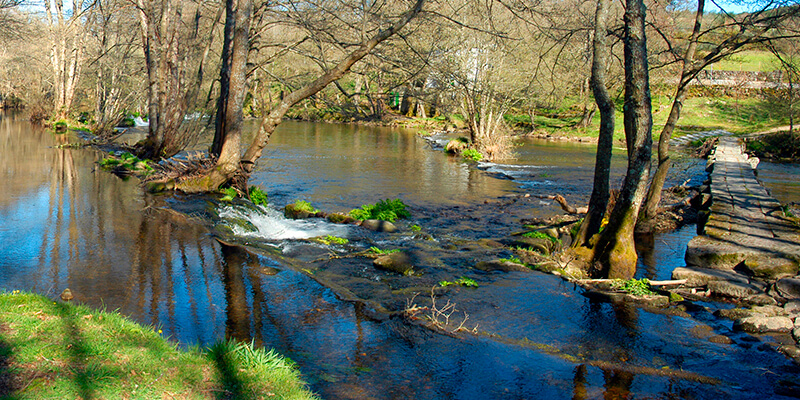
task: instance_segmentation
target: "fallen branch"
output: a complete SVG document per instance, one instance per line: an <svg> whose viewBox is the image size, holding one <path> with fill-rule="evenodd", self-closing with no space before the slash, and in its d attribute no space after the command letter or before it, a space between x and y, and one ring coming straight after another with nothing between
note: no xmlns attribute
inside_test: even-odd
<svg viewBox="0 0 800 400"><path fill-rule="evenodd" d="M567 200L560 194L554 195L535 195L534 197L541 199L553 200L559 204L563 210L569 214L584 214L588 211L587 207L576 208L568 204Z"/></svg>

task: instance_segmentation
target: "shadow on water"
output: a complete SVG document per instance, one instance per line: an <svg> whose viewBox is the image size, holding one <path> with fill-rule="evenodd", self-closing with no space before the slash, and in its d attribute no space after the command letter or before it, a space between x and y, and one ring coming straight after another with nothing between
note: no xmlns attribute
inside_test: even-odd
<svg viewBox="0 0 800 400"><path fill-rule="evenodd" d="M772 349L769 339L745 338L723 323L711 323L708 310L672 315L594 301L556 277L535 272L482 271L472 267L482 258L509 256L480 239L503 237L518 227L519 218L557 212L559 207L530 198L508 197L533 190L579 192L573 185L587 177L571 177L586 166L565 162L547 172L503 165L474 169L429 150L425 142L408 132L307 124L288 124L284 135L276 134L274 152L255 177L266 187L276 208L302 197L331 212L398 196L412 205L415 218L408 222L423 226L420 239L411 239L408 234L383 235L355 229L340 233L351 239L350 249L361 250L373 245L385 249L404 248L412 255L418 275L402 276L373 268L371 259L340 257L346 247L327 246L303 239L272 239L241 235L235 241L248 247L222 245L214 236L225 223L211 198L199 196L152 196L143 194L135 181L124 181L95 167L102 154L88 149L59 149L52 146L75 138L56 135L5 118L0 123L0 185L13 189L0 198L0 240L8 249L0 255L0 287L54 294L69 285L79 302L117 310L142 323L159 326L166 335L186 345L208 345L226 337L273 348L295 360L313 389L326 398L653 398L777 397L781 380L795 381L798 369ZM452 301L479 335L438 335L395 316L418 291L423 300L440 280L454 280L463 275L477 280L478 288L454 287L436 289L441 301ZM643 253L641 275L659 279L685 244L683 235L654 237L651 254ZM734 344L717 344L690 334L694 327L707 324L716 333L732 336ZM568 159L592 156L590 151L541 147L525 150L540 158L549 152ZM72 366L89 382L95 373L77 361ZM559 164L520 157L517 164ZM235 394L237 383L231 373L226 391ZM76 332L75 357L81 356L80 332ZM554 178L555 188L532 183ZM219 358L218 367L224 373L230 364ZM89 383L83 398L92 395ZM513 174L500 180L494 174Z"/></svg>

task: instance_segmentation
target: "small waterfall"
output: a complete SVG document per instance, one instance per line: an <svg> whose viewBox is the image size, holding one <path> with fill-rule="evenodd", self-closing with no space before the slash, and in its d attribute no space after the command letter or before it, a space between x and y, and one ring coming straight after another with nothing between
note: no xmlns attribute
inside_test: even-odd
<svg viewBox="0 0 800 400"><path fill-rule="evenodd" d="M247 208L227 205L220 209L219 214L225 220L232 229L235 235L243 237L253 237L270 240L304 239L329 235L341 237L346 237L350 229L347 225L333 224L321 219L293 220L285 218L283 213L268 207L259 207L260 212Z"/></svg>

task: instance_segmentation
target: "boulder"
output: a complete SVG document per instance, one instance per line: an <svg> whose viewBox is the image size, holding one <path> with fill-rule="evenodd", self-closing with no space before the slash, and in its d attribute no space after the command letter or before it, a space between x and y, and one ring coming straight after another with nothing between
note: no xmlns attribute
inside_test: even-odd
<svg viewBox="0 0 800 400"><path fill-rule="evenodd" d="M722 335L713 335L708 338L708 341L713 343L722 344L733 344L734 342L732 339L726 336Z"/></svg>
<svg viewBox="0 0 800 400"><path fill-rule="evenodd" d="M775 286L779 294L784 297L788 299L800 299L800 278L796 277L790 278L783 278L776 281Z"/></svg>
<svg viewBox="0 0 800 400"><path fill-rule="evenodd" d="M708 282L707 287L714 294L737 298L746 298L760 293L763 291L757 286L746 282L736 281L728 281L720 280L718 281L714 281Z"/></svg>
<svg viewBox="0 0 800 400"><path fill-rule="evenodd" d="M347 224L355 222L356 220L350 216L342 213L332 213L327 215L327 220L332 223L343 224Z"/></svg>
<svg viewBox="0 0 800 400"><path fill-rule="evenodd" d="M729 309L721 309L714 312L715 316L732 320L737 320L752 316L754 312L750 309L736 308Z"/></svg>
<svg viewBox="0 0 800 400"><path fill-rule="evenodd" d="M795 317L800 317L800 300L796 299L787 302L784 306L784 311L785 311L787 315Z"/></svg>
<svg viewBox="0 0 800 400"><path fill-rule="evenodd" d="M744 301L746 304L758 306L771 305L777 305L777 301L772 297L764 293L761 293L745 298Z"/></svg>
<svg viewBox="0 0 800 400"><path fill-rule="evenodd" d="M764 306L757 306L752 308L752 311L756 314L760 314L768 317L777 316L787 316L786 312L785 312L784 308L778 306L770 305Z"/></svg>
<svg viewBox="0 0 800 400"><path fill-rule="evenodd" d="M748 277L731 270L720 270L697 267L688 266L686 267L679 267L672 271L672 279L678 280L685 279L687 280L686 286L695 287L705 286L712 281L718 281L749 282Z"/></svg>
<svg viewBox="0 0 800 400"><path fill-rule="evenodd" d="M372 220L366 220L362 221L360 225L364 228L379 232L392 233L397 231L397 227L392 223L387 221L371 219Z"/></svg>
<svg viewBox="0 0 800 400"><path fill-rule="evenodd" d="M742 318L735 321L733 327L738 330L753 333L778 332L791 332L794 327L792 320L784 316L773 316L753 315L753 316Z"/></svg>
<svg viewBox="0 0 800 400"><path fill-rule="evenodd" d="M413 273L413 267L409 255L403 252L399 252L381 256L373 260L373 266L376 268L405 275L409 275Z"/></svg>

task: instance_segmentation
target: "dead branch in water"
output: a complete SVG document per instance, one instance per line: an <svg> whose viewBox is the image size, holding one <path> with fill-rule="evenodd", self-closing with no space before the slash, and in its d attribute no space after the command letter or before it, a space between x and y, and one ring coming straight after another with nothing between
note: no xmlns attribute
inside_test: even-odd
<svg viewBox="0 0 800 400"><path fill-rule="evenodd" d="M534 197L541 199L552 200L558 203L565 212L569 214L584 214L588 211L587 207L576 208L570 205L564 197L559 194L554 195L535 195Z"/></svg>

